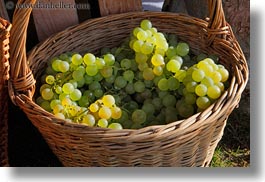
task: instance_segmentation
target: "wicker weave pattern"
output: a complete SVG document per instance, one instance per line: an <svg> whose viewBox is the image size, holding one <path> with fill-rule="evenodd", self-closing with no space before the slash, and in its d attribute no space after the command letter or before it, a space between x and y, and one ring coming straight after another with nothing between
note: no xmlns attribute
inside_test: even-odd
<svg viewBox="0 0 265 182"><path fill-rule="evenodd" d="M9 165L8 158L8 109L8 96L7 85L7 81L9 78L9 61L8 63L9 57L9 39L11 26L8 22L1 18L0 19L0 152L0 166L7 166Z"/></svg>
<svg viewBox="0 0 265 182"><path fill-rule="evenodd" d="M11 32L11 72L10 95L12 99L27 115L43 136L53 151L65 166L190 166L208 166L216 146L222 137L228 116L238 104L242 93L248 80L248 69L245 58L233 34L230 26L226 23L222 8L221 0L209 0L209 20L207 21L181 14L158 12L135 12L109 16L91 20L70 28L51 37L34 48L26 58L25 42L27 25L31 10L17 10L14 17L13 28ZM33 76L38 81L48 59L66 51L77 51L83 53L89 50L96 54L101 47L112 47L119 44L140 21L145 18L150 19L159 31L177 34L180 39L189 43L192 50L202 52L219 55L222 63L231 71L231 84L227 91L213 104L203 112L196 114L189 118L166 125L148 127L137 130L127 130L115 131L108 129L90 127L69 123L58 119L35 104L33 95L36 86ZM36 0L21 0L20 3L34 3Z"/></svg>

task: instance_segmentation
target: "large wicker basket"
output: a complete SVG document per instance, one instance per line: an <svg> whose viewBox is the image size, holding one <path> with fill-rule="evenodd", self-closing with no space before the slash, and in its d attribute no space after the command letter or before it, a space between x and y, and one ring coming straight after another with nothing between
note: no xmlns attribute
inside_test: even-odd
<svg viewBox="0 0 265 182"><path fill-rule="evenodd" d="M248 80L248 68L245 58L229 24L225 20L221 0L209 0L209 18L204 20L181 14L158 12L135 12L113 15L89 20L77 26L71 27L49 38L31 50L27 57L25 47L28 22L30 17L31 9L16 9L14 16L11 34L11 63L10 96L14 103L24 111L33 124L43 136L52 150L57 156L64 166L208 166L212 158L215 149L222 136L228 116L238 104L242 93ZM115 130L92 127L69 123L64 120L58 119L38 106L34 101L34 91L48 60L52 57L67 51L84 53L88 50L96 54L100 48L117 46L128 36L130 32L143 19L150 19L157 28L163 32L177 34L180 39L189 43L192 50L219 55L221 61L231 73L231 84L221 97L207 109L184 120L180 120L166 125L152 126L136 130L131 129ZM35 0L19 0L19 3L35 3Z"/></svg>
<svg viewBox="0 0 265 182"><path fill-rule="evenodd" d="M11 26L11 24L7 21L1 18L0 19L0 152L0 166L7 166L9 165L8 158L8 98L7 81L9 78L9 41Z"/></svg>

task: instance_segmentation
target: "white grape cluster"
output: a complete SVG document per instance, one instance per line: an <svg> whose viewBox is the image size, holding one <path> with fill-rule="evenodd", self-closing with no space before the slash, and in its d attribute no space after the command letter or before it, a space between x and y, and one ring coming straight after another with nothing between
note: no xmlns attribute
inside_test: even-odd
<svg viewBox="0 0 265 182"><path fill-rule="evenodd" d="M118 129L128 128L136 129L151 125L164 124L188 117L207 108L212 103L221 96L224 91L229 78L229 73L223 65L215 63L213 59L205 55L193 56L187 43L179 41L176 35L172 34L164 34L156 29L152 24L150 20L142 20L139 26L133 29L130 36L118 47L110 48L102 48L101 53L98 57L89 52L83 55L76 53L64 53L50 60L45 73L42 78L42 85L40 88L40 96L36 101L41 107L48 111L53 113L57 117L72 122L84 124L91 126Z"/></svg>

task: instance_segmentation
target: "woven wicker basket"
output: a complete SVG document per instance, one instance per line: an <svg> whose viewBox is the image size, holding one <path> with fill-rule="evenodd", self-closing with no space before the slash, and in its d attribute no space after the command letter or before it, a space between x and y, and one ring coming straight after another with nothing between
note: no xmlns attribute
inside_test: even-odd
<svg viewBox="0 0 265 182"><path fill-rule="evenodd" d="M10 94L12 101L23 110L34 125L40 132L64 166L208 166L212 158L215 149L223 134L228 116L238 104L242 93L248 80L248 68L245 58L229 24L225 20L221 0L209 0L209 17L207 21L181 14L158 12L136 12L113 15L89 20L77 26L71 27L49 38L31 50L27 57L25 45L27 28L31 9L16 9L14 16L11 34L11 65ZM136 130L115 130L92 127L68 123L64 120L58 119L38 106L34 101L34 91L48 60L52 57L67 51L75 51L83 53L89 50L96 54L100 48L117 46L128 36L130 32L143 19L150 19L158 31L177 34L180 39L189 43L192 50L219 55L221 61L231 73L231 84L221 97L207 109L184 120L176 121L166 125L152 126ZM19 0L19 3L35 3L35 0Z"/></svg>
<svg viewBox="0 0 265 182"><path fill-rule="evenodd" d="M0 152L0 166L7 166L9 165L8 158L8 98L7 81L9 78L9 41L11 26L11 24L5 20L1 18L0 19Z"/></svg>

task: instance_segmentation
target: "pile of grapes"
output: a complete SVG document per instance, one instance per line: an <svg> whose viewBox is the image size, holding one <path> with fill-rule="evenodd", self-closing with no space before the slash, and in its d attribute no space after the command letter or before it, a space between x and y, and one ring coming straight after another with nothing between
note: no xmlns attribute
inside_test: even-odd
<svg viewBox="0 0 265 182"><path fill-rule="evenodd" d="M52 113L57 117L66 121L91 126L116 129L137 129L148 126L166 124L181 119L189 117L196 113L204 110L213 102L220 97L225 88L228 83L229 73L223 65L217 63L216 56L209 56L202 54L196 56L192 54L187 43L178 41L177 36L172 34L163 34L156 29L149 20L142 20L139 27L134 28L131 34L119 47L109 48L102 48L99 57L89 52L83 55L76 53L64 53L50 60L41 80L40 95L36 100L37 104L47 111Z"/></svg>

